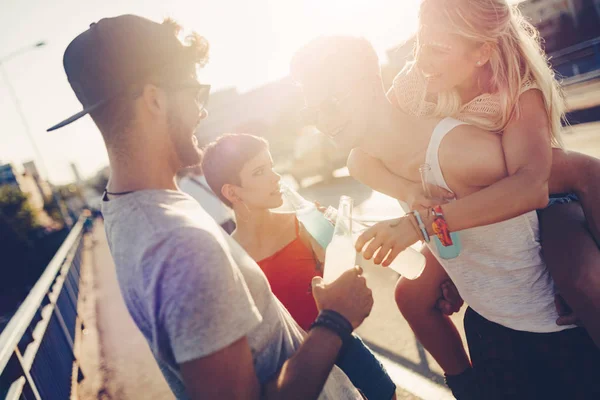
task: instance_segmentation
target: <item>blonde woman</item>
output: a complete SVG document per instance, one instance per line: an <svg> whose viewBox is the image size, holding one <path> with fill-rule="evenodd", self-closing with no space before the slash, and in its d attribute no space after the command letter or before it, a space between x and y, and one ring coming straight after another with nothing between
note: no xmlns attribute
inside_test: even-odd
<svg viewBox="0 0 600 400"><path fill-rule="evenodd" d="M457 258L439 260L470 306L463 319L473 367L464 374L457 384L449 383L458 399L544 399L561 398L600 399L600 383L596 375L600 367L600 351L584 329L573 325L556 325L555 287L541 255L538 216L534 210L501 222L466 229L469 220L457 220L461 209L444 204L438 209L452 229L460 230L462 249ZM468 199L508 176L501 136L453 118L415 118L390 103L382 86L378 57L368 41L349 37L324 37L310 42L296 53L291 64L292 76L301 86L308 108L314 110L313 122L320 131L327 134L342 148L358 148L381 160L390 171L412 182L420 182L419 167L424 161L431 165L434 183L456 193L457 201L452 205L464 206ZM365 236L375 233L373 243L391 251L391 257L417 241L436 235L444 220L430 212L412 213L381 223L367 230ZM431 242L427 244L436 255L439 250ZM361 248L364 242L359 237L356 248Z"/></svg>
<svg viewBox="0 0 600 400"><path fill-rule="evenodd" d="M455 215L447 221L450 227L459 226L464 229L503 221L532 210L547 207L549 193L577 193L581 203L572 202L573 196L563 196L553 201L558 203L540 213L544 258L560 291L582 321L595 341L600 345L600 295L599 290L600 254L590 232L598 233L598 205L589 199L598 198L598 161L580 154L561 151L560 133L564 107L558 84L540 48L536 31L505 0L424 0L421 7L416 62L404 70L395 80L389 99L407 113L424 118L451 116L502 135L502 143L509 176L475 194L444 206L447 215ZM396 293L398 306L417 336L446 372L449 385L458 388L464 386L470 363L456 329L451 320L437 309L441 285L450 279L437 260L428 252L426 269L422 277L414 281L399 280ZM380 161L359 150L354 150L348 164L353 177L377 190L407 202L413 208L425 208L434 205L421 194L421 185L392 175ZM374 248L367 248L364 254L368 258L374 254ZM581 205L585 209L588 223L586 227ZM374 261L381 264L384 255L378 255Z"/></svg>

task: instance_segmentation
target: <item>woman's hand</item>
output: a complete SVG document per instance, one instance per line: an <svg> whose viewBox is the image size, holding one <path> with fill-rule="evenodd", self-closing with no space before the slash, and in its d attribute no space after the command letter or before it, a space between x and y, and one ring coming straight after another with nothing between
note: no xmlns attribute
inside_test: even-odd
<svg viewBox="0 0 600 400"><path fill-rule="evenodd" d="M424 192L422 184L418 183L412 183L406 186L406 198L405 200L411 210L415 210L422 211L430 208L434 206L444 204L455 197L454 193L438 186L430 185L431 197L430 197Z"/></svg>
<svg viewBox="0 0 600 400"><path fill-rule="evenodd" d="M365 230L357 239L355 247L357 252L362 252L365 259L369 260L376 254L374 262L377 265L389 266L399 253L418 241L421 238L407 215L400 218L380 222ZM367 248L363 251L364 246L368 243Z"/></svg>
<svg viewBox="0 0 600 400"><path fill-rule="evenodd" d="M318 211L324 214L327 209L328 208L323 206L317 201L315 201L314 204Z"/></svg>

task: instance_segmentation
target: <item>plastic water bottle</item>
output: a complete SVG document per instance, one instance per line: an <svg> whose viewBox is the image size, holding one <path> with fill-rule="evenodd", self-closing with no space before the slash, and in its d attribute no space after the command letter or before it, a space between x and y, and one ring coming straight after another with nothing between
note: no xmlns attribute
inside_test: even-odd
<svg viewBox="0 0 600 400"><path fill-rule="evenodd" d="M418 278L422 273L425 267L426 261L425 257L418 251L410 247L397 255L396 257L388 267L404 277L411 280ZM355 244L358 237L369 227L353 218L352 223L352 235L353 243ZM327 219L331 221L336 221L338 212L335 208L330 206L327 209L324 214Z"/></svg>
<svg viewBox="0 0 600 400"><path fill-rule="evenodd" d="M295 212L298 219L309 233L319 244L325 250L331 241L334 233L334 226L317 208L315 204L305 199L298 193L282 183L281 187L284 198L284 206L287 201L287 206L293 208L289 211Z"/></svg>
<svg viewBox="0 0 600 400"><path fill-rule="evenodd" d="M327 283L333 282L338 278L346 271L354 267L356 259L356 251L354 245L354 240L352 234L352 214L353 202L351 198L347 196L341 196L336 221L333 237L326 250L323 280Z"/></svg>
<svg viewBox="0 0 600 400"><path fill-rule="evenodd" d="M330 205L324 213L318 210L315 204L307 200L294 190L283 183L281 187L284 198L284 205L274 212L293 212L309 233L319 244L324 249L328 249L329 246L342 246L338 242L332 243L334 236L334 227L337 223L338 210ZM415 279L420 276L424 269L426 262L425 257L419 252L412 248L408 248L400 253L388 267L408 279ZM347 258L352 258L353 262L357 259L354 245L359 235L369 227L351 217L350 227L352 242L352 252L349 251L349 246L344 244L347 253L352 255ZM341 248L335 252L342 252ZM351 263L350 268L355 265Z"/></svg>

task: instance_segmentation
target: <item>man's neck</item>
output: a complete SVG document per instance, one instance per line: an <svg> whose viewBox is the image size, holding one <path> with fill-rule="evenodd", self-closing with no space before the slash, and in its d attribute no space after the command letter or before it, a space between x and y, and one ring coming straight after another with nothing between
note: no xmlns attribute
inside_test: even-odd
<svg viewBox="0 0 600 400"><path fill-rule="evenodd" d="M370 119L376 122L369 133L368 138L363 140L360 147L365 151L372 156L380 159L384 159L388 158L389 154L397 154L398 150L397 146L409 142L412 129L408 122L412 120L408 115L402 112L390 103L385 106L378 108L379 112L374 118Z"/></svg>
<svg viewBox="0 0 600 400"><path fill-rule="evenodd" d="M109 151L109 156L111 172L111 176L108 185L108 191L114 193L143 190L156 189L177 190L176 179L177 168L172 156L165 155L164 148L159 150L148 146L141 145L134 150L125 152L119 152Z"/></svg>

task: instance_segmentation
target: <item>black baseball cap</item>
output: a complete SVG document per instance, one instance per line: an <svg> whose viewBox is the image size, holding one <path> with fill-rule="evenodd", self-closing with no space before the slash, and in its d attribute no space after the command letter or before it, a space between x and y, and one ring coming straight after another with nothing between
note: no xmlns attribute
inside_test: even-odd
<svg viewBox="0 0 600 400"><path fill-rule="evenodd" d="M149 74L179 59L178 55L182 53L183 45L174 33L173 28L165 24L158 23L136 15L123 15L111 18L106 18L91 24L89 29L77 36L69 45L65 51L63 62L65 71L70 84L78 99L83 106L83 110L46 130L53 131L71 123L106 104L111 100L126 93L128 87Z"/></svg>

